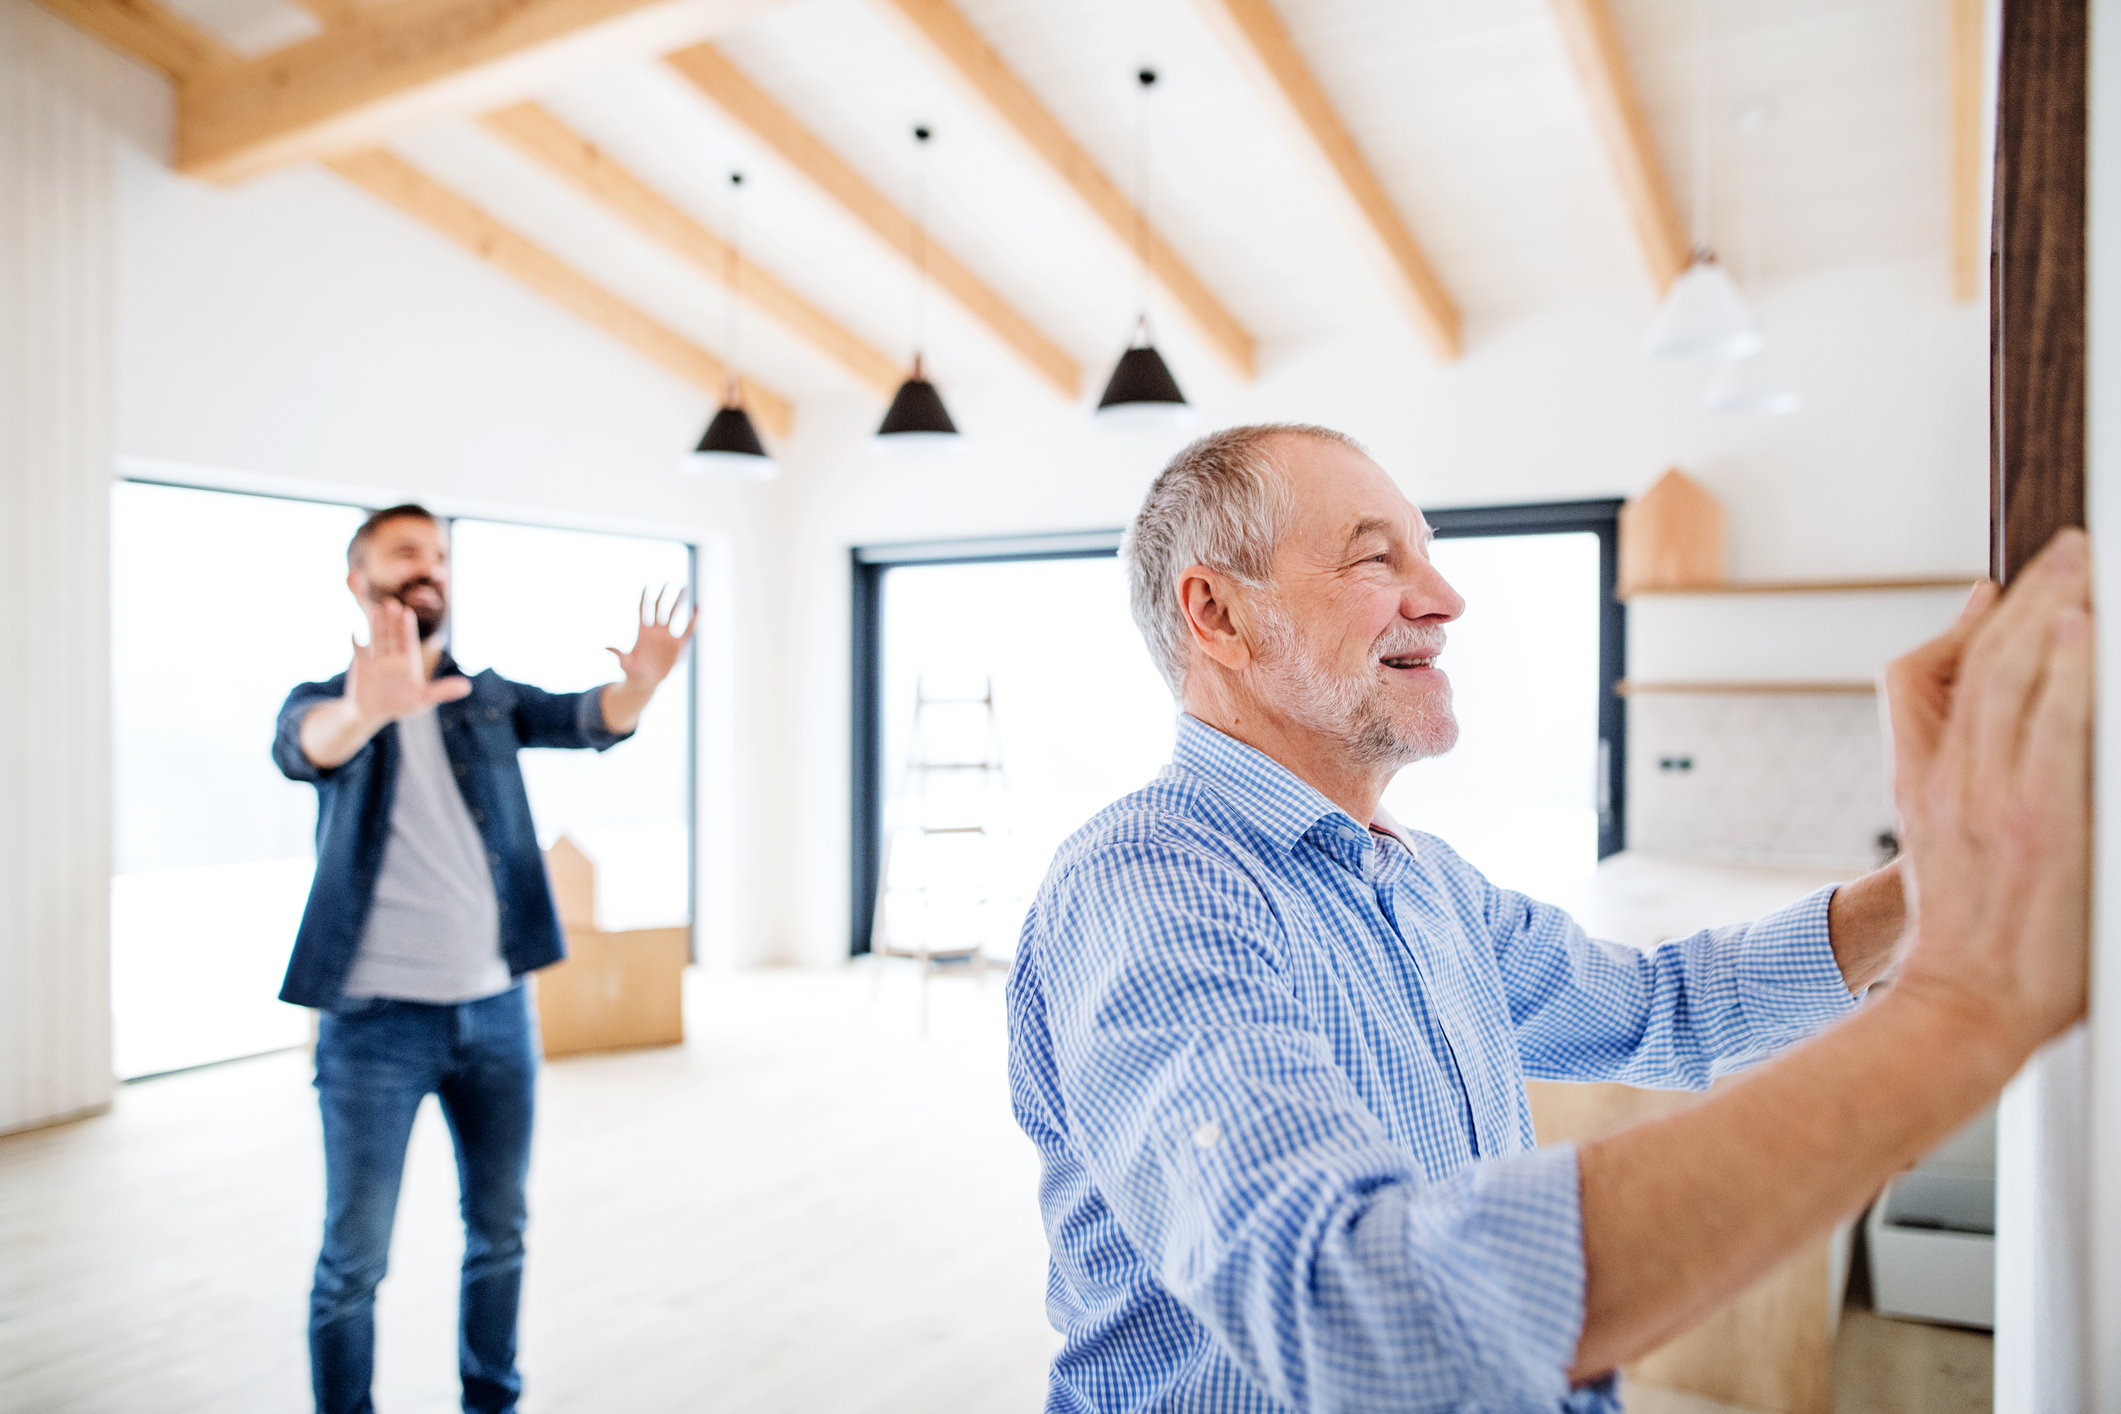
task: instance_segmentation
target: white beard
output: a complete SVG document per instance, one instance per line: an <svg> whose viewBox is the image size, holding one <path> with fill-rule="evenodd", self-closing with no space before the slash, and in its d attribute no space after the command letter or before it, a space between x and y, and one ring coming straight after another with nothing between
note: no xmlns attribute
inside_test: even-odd
<svg viewBox="0 0 2121 1414"><path fill-rule="evenodd" d="M1278 603L1267 599L1258 605L1262 640L1255 660L1261 672L1262 696L1301 725L1341 745L1355 764L1392 770L1445 753L1455 745L1459 734L1447 681L1442 693L1419 709L1413 721L1397 716L1374 666L1380 657L1438 652L1442 643L1441 630L1429 637L1399 625L1377 640L1362 672L1345 673L1319 655Z"/></svg>

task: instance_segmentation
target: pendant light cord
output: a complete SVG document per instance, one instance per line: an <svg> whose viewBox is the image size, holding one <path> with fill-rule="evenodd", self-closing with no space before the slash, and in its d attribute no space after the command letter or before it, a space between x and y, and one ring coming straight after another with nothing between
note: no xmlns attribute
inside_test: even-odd
<svg viewBox="0 0 2121 1414"><path fill-rule="evenodd" d="M1708 107L1706 74L1707 58L1707 26L1705 0L1692 0L1693 55L1692 74L1692 149L1693 182L1692 241L1694 258L1699 259L1712 251L1708 217L1710 177Z"/></svg>
<svg viewBox="0 0 2121 1414"><path fill-rule="evenodd" d="M912 130L917 144L917 156L914 171L914 195L917 280L914 293L913 323L914 329L914 377L921 377L921 366L925 345L925 304L928 280L927 193L928 144L932 135L928 126L917 126Z"/></svg>
<svg viewBox="0 0 2121 1414"><path fill-rule="evenodd" d="M732 406L739 405L741 359L740 354L740 286L742 265L741 252L742 173L738 171L730 174L731 190L729 228L732 235L727 247L727 286L728 298L726 340L729 364L727 402Z"/></svg>
<svg viewBox="0 0 2121 1414"><path fill-rule="evenodd" d="M1153 344L1148 315L1152 270L1148 215L1149 195L1149 127L1147 113L1147 98L1158 76L1153 69L1144 68L1137 73L1138 82L1135 121L1134 225L1138 270L1138 347Z"/></svg>

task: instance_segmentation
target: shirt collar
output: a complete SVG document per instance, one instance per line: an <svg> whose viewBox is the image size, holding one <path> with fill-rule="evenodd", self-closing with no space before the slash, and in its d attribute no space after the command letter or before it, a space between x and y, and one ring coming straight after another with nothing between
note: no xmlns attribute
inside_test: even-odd
<svg viewBox="0 0 2121 1414"><path fill-rule="evenodd" d="M1290 850L1322 820L1337 819L1355 835L1368 837L1347 813L1276 760L1187 714L1180 714L1172 765L1200 777L1242 810L1248 820L1283 850ZM1379 824L1413 852L1413 842L1382 808L1378 813Z"/></svg>

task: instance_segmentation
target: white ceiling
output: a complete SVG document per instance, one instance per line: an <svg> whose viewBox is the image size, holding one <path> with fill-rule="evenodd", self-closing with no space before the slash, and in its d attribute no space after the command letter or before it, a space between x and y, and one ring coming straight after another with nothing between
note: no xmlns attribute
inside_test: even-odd
<svg viewBox="0 0 2121 1414"><path fill-rule="evenodd" d="M1946 13L1942 0L1614 0L1631 67L1682 212L1691 205L1697 15L1710 151L1710 234L1741 279L1941 255L1948 245ZM1645 268L1545 0L1277 0L1278 11L1457 303L1476 346L1484 324L1523 310L1647 285ZM967 17L1124 192L1135 189L1136 69L1153 64L1162 76L1148 104L1148 204L1154 224L1260 344L1263 357L1397 309L1393 287L1323 164L1262 95L1195 0L957 0ZM1082 363L1088 398L1130 331L1140 284L1133 254L877 0L792 0L719 41L736 64L891 199L913 205L915 122L932 126L927 209L933 236ZM910 355L916 285L908 264L658 62L586 72L541 97L551 109L716 232L730 232L729 171L746 171L742 234L748 255L889 356ZM728 304L718 282L642 238L467 120L407 135L398 152L706 348L727 353ZM830 360L753 313L742 332L744 363L790 398L873 396ZM1039 380L1009 349L938 292L927 299L925 343L936 374ZM300 37L316 26L283 0L170 0L245 53ZM1226 377L1171 303L1152 298L1160 339L1189 379ZM1733 121L1748 110L1766 118L1749 137ZM1741 197L1751 170L1751 223Z"/></svg>

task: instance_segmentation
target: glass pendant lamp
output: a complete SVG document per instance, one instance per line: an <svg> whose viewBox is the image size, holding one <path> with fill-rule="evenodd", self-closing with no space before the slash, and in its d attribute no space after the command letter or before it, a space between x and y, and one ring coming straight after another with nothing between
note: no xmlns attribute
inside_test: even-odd
<svg viewBox="0 0 2121 1414"><path fill-rule="evenodd" d="M1718 263L1709 239L1710 146L1708 137L1705 65L1706 35L1702 0L1693 0L1692 222L1693 244L1690 265L1668 287L1642 348L1646 355L1668 359L1733 358L1754 352L1763 343L1758 323L1727 271Z"/></svg>

